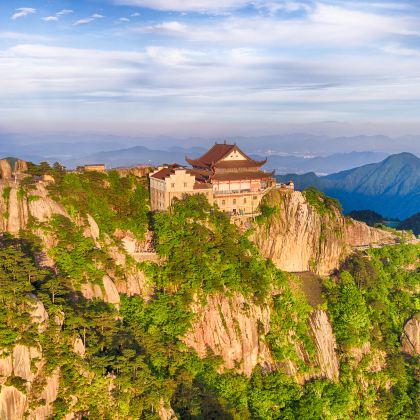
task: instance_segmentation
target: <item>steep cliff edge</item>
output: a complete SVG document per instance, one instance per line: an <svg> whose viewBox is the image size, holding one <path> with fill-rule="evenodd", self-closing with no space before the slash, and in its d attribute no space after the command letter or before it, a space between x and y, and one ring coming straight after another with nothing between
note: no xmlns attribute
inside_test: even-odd
<svg viewBox="0 0 420 420"><path fill-rule="evenodd" d="M353 247L395 243L397 239L393 234L382 230L369 227L363 223L344 218L338 210L332 208L327 211L321 211L315 206L309 203L308 199L300 192L273 190L266 197L266 203L270 208L274 209L274 213L260 223L255 224L255 231L252 235L252 239L266 258L271 258L277 267L285 271L294 272L313 271L321 275L329 275L351 251Z"/></svg>
<svg viewBox="0 0 420 420"><path fill-rule="evenodd" d="M0 418L8 420L25 418L32 419L45 419L50 417L52 413L52 405L57 398L59 386L60 369L56 368L53 372L48 372L46 368L46 361L42 354L41 346L17 344L13 347L0 349ZM32 322L38 325L38 329L41 333L47 328L48 316L42 303L34 298L33 307L31 314Z"/></svg>
<svg viewBox="0 0 420 420"><path fill-rule="evenodd" d="M312 418L352 418L361 413L383 419L381 407L396 407L392 389L396 382L406 402L410 391L400 388L412 380L393 378L406 372L398 363L415 363L415 357L401 357L401 351L411 355L418 346L418 318L412 316L411 296L418 265L418 253L413 245L399 245L355 254L329 279L316 278L317 293L305 300L302 283L312 287L306 276L283 273L259 253L258 247L279 266L328 273L355 247L396 241L392 234L347 220L337 211L299 193L273 192L268 198L269 211L263 213L253 234L255 245L221 213L209 207L202 197L191 197L177 203L172 212L153 215L153 234L146 229L156 260L141 263L145 249L135 224L127 224L127 217L138 220L137 205L143 199L125 201L131 187L118 196L119 185L116 176L103 175L104 185L117 184L107 202L101 201L107 192L95 189L102 178L67 174L72 187L47 190L42 182L26 192L10 182L1 183L0 229L14 235L0 235L0 298L9 312L0 307L0 336L11 340L0 349L0 419L87 418L230 418L283 418L294 412L297 418L307 418L307 406L316 411ZM94 184L92 196L72 207L71 199L80 179L87 183L80 187L80 196ZM41 246L48 252L49 261L37 259ZM402 349L395 345L395 331L401 331ZM13 256L26 269L13 271ZM30 316L19 313L29 300ZM21 291L15 292L15 275L19 276ZM385 351L381 346L390 336L393 342ZM15 337L16 325L21 333Z"/></svg>
<svg viewBox="0 0 420 420"><path fill-rule="evenodd" d="M60 214L68 217L68 214L60 204L50 198L44 184L40 183L35 184L35 188L28 195L24 192L19 183L9 182L4 182L0 184L0 231L5 231L15 235L22 229L27 227L30 217L39 222L44 222L48 220L55 214Z"/></svg>
<svg viewBox="0 0 420 420"><path fill-rule="evenodd" d="M205 306L196 303L192 308L196 316L193 326L184 339L185 343L196 351L202 358L208 354L210 348L214 354L222 356L225 368L233 369L250 376L257 363L270 370L276 367L270 351L263 338L270 331L270 310L268 306L258 306L250 303L239 293L229 298L222 295L215 295L208 298Z"/></svg>
<svg viewBox="0 0 420 420"><path fill-rule="evenodd" d="M184 343L195 350L203 358L211 352L222 357L223 361L223 369L233 369L249 377L257 365L261 366L267 371L281 370L294 377L301 383L307 380L319 377L337 381L339 374L339 368L334 334L326 312L321 310L316 310L308 317L309 333L314 343L316 359L312 364L311 373L300 373L295 360L285 360L281 362L275 360L266 338L270 331L270 322L273 309L269 303L258 305L251 303L240 294L229 297L219 294L208 297L204 307L198 303L194 304L192 309L196 315L192 328L183 339ZM308 363L308 356L302 344L296 339L294 330L290 329L287 333L287 342L292 345L300 362ZM301 320L304 324L307 320Z"/></svg>

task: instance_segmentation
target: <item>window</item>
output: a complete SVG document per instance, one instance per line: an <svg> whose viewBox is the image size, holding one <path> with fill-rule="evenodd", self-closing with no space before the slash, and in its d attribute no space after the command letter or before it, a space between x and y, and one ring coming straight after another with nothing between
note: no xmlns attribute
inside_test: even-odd
<svg viewBox="0 0 420 420"><path fill-rule="evenodd" d="M236 204L236 199L233 199L233 204Z"/></svg>
<svg viewBox="0 0 420 420"><path fill-rule="evenodd" d="M222 205L225 205L225 200L222 200Z"/></svg>
<svg viewBox="0 0 420 420"><path fill-rule="evenodd" d="M247 200L245 197L243 200L244 205L245 203L246 205Z"/></svg>
<svg viewBox="0 0 420 420"><path fill-rule="evenodd" d="M175 188L175 183L171 183L171 187L174 188Z"/></svg>
<svg viewBox="0 0 420 420"><path fill-rule="evenodd" d="M184 182L184 188L186 188L187 187L187 183Z"/></svg>
<svg viewBox="0 0 420 420"><path fill-rule="evenodd" d="M257 196L253 196L253 200L257 200Z"/></svg>

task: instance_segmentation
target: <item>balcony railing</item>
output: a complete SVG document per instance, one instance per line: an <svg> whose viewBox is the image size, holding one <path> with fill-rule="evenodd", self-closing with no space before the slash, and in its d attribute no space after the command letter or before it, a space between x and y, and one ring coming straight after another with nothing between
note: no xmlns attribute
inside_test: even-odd
<svg viewBox="0 0 420 420"><path fill-rule="evenodd" d="M268 187L264 189L253 190L249 189L235 190L230 190L214 191L213 194L214 196L231 195L251 194L259 194L264 193L270 189L272 187Z"/></svg>

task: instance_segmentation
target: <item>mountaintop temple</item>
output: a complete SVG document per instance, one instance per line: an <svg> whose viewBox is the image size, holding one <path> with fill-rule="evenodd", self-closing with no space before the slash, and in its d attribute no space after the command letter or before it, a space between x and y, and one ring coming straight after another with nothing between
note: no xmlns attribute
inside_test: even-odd
<svg viewBox="0 0 420 420"><path fill-rule="evenodd" d="M160 167L149 175L150 183L151 211L165 211L171 204L174 198L180 199L186 194L196 194L200 193L205 194L210 204L217 204L220 209L225 211L232 215L253 215L258 213L258 208L262 198L267 191L276 185L273 172L264 171L261 169L267 160L257 161L249 157L235 144L224 143L216 143L204 154L196 159L185 158L191 168L176 164Z"/></svg>

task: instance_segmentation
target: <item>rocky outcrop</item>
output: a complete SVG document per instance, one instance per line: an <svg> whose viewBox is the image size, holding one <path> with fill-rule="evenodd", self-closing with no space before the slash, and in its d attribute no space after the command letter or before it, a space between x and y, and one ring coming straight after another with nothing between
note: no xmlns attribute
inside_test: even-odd
<svg viewBox="0 0 420 420"><path fill-rule="evenodd" d="M339 374L339 364L336 352L337 347L335 337L333 333L332 328L325 311L321 310L315 310L309 318L309 323L311 327L317 351L317 357L321 376L329 379L337 382Z"/></svg>
<svg viewBox="0 0 420 420"><path fill-rule="evenodd" d="M5 420L18 420L24 418L24 414L26 410L27 404L27 398L25 394L19 390L12 386L7 386L3 385L1 388L0 397L0 419Z"/></svg>
<svg viewBox="0 0 420 420"><path fill-rule="evenodd" d="M173 409L170 406L170 404L165 404L164 400L162 398L160 401L158 412L160 419L161 420L177 420L178 418L175 413Z"/></svg>
<svg viewBox="0 0 420 420"><path fill-rule="evenodd" d="M28 409L28 395L33 392L32 387L36 377L41 374L44 363L40 349L35 347L30 347L19 344L7 352L3 349L3 353L0 357L0 383L1 387L0 398L0 419L12 420L24 418L24 414ZM41 417L41 410L38 416L34 414L28 418L41 419L45 419L51 414L50 405L56 398L58 391L58 369L51 379L47 379L46 384L41 390L42 398L44 398L46 405L42 410L46 415ZM6 381L13 377L20 378L23 382L19 389L14 386L9 386Z"/></svg>
<svg viewBox="0 0 420 420"><path fill-rule="evenodd" d="M184 343L197 351L200 357L205 357L210 350L213 354L221 356L223 360L222 368L232 369L249 376L258 364L268 370L281 369L301 383L314 378L323 377L337 382L339 375L339 364L336 352L336 340L326 312L322 310L315 310L310 316L308 321L316 349L316 359L311 363L303 345L299 341L294 331L289 331L288 340L295 348L297 356L312 369L306 373L300 373L296 364L290 360L286 360L281 363L275 361L268 346L265 341L265 336L270 332L270 308L266 305L259 306L251 303L240 294L228 297L219 294L208 297L204 307L198 301L192 306L195 316L192 328L183 339Z"/></svg>
<svg viewBox="0 0 420 420"><path fill-rule="evenodd" d="M112 304L119 305L120 301L120 297L117 289L115 284L112 279L108 276L107 275L103 277L103 283L105 294L104 298L105 302Z"/></svg>
<svg viewBox="0 0 420 420"><path fill-rule="evenodd" d="M97 246L99 245L98 241L99 241L100 234L100 230L98 225L95 220L92 216L88 214L86 218L87 225L85 226L84 231L84 236L92 238Z"/></svg>
<svg viewBox="0 0 420 420"><path fill-rule="evenodd" d="M30 193L33 199L29 200L20 196L19 188L19 184L0 185L0 229L16 235L22 229L26 229L30 215L36 220L40 222L44 222L48 220L55 214L59 214L68 216L64 208L52 199L48 197L48 193L43 184L37 183L35 189Z"/></svg>
<svg viewBox="0 0 420 420"><path fill-rule="evenodd" d="M414 316L405 324L401 338L402 350L405 354L413 356L418 356L420 353L420 312Z"/></svg>
<svg viewBox="0 0 420 420"><path fill-rule="evenodd" d="M80 290L84 298L89 300L93 299L97 299L104 300L104 298L102 290L99 284L85 283L80 286Z"/></svg>
<svg viewBox="0 0 420 420"><path fill-rule="evenodd" d="M4 159L0 160L0 179L4 180L8 180L12 179L12 169L10 164L8 160Z"/></svg>
<svg viewBox="0 0 420 420"><path fill-rule="evenodd" d="M86 351L85 346L81 338L79 337L78 337L74 340L73 347L73 351L77 354L83 357L84 356Z"/></svg>
<svg viewBox="0 0 420 420"><path fill-rule="evenodd" d="M15 174L18 175L23 175L28 169L28 165L26 161L21 160L17 160L15 163L14 170Z"/></svg>
<svg viewBox="0 0 420 420"><path fill-rule="evenodd" d="M192 328L183 340L188 346L196 350L201 357L206 356L209 348L215 354L223 358L225 368L231 369L235 368L240 372L249 376L256 365L259 364L270 369L274 368L275 364L273 360L268 347L264 341L264 335L268 333L270 320L270 311L267 306L261 307L248 302L240 293L228 298L221 295L208 296L206 305L202 306L197 302L193 307L196 317Z"/></svg>
<svg viewBox="0 0 420 420"><path fill-rule="evenodd" d="M394 243L397 239L392 233L379 229L373 228L361 222L350 219L346 219L345 228L345 234L346 244L351 247L363 247L368 246L385 244Z"/></svg>
<svg viewBox="0 0 420 420"><path fill-rule="evenodd" d="M98 284L87 283L80 285L80 290L84 298L89 300L94 299L99 299L111 304L119 305L120 301L120 297L116 286L113 280L107 275L105 275L102 280L102 287Z"/></svg>
<svg viewBox="0 0 420 420"><path fill-rule="evenodd" d="M139 270L135 267L128 267L125 271L123 279L116 279L115 282L116 287L119 293L128 295L129 296L139 295L143 297L146 301L150 299L154 291L153 285L152 285L143 271Z"/></svg>
<svg viewBox="0 0 420 420"><path fill-rule="evenodd" d="M344 257L350 253L353 247L380 244L396 243L397 239L393 234L379 229L371 228L360 222L356 222L345 218L337 211L332 210L322 213L309 203L301 192L273 190L266 196L267 204L275 209L275 213L268 220L256 225L252 238L265 257L271 258L277 267L285 271L294 272L312 271L322 275L327 275L337 268Z"/></svg>
<svg viewBox="0 0 420 420"><path fill-rule="evenodd" d="M50 418L52 414L53 410L53 404L57 398L59 390L60 378L60 369L56 368L51 376L46 379L46 384L40 396L41 400L43 401L43 405L37 407L29 414L28 418L31 420L42 420Z"/></svg>

